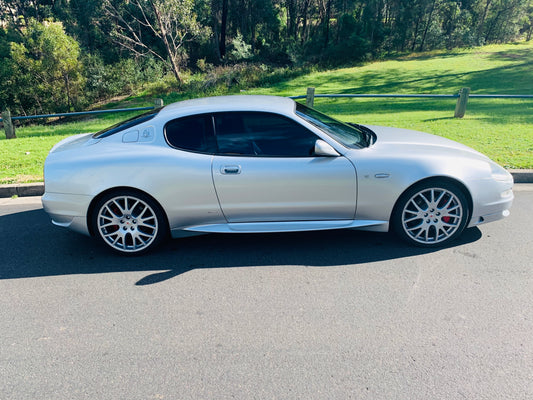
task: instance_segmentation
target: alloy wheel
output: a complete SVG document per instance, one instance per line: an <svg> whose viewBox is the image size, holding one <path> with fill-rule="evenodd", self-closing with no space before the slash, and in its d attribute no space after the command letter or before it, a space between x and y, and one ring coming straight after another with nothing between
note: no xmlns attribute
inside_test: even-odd
<svg viewBox="0 0 533 400"><path fill-rule="evenodd" d="M460 230L463 228L463 222L465 215L463 204L457 195L451 190L435 187L431 187L419 191L414 194L406 201L401 213L401 220L402 228L408 238L422 245L428 245L441 243L449 239Z"/></svg>
<svg viewBox="0 0 533 400"><path fill-rule="evenodd" d="M96 223L98 233L105 243L115 250L121 252L133 253L140 252L148 248L155 240L158 234L160 226L155 209L145 201L135 196L125 195L120 195L112 198L104 202L99 208Z"/></svg>

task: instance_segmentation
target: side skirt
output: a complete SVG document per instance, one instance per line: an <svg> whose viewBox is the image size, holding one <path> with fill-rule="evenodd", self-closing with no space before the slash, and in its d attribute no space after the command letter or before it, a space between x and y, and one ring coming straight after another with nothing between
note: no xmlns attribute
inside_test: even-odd
<svg viewBox="0 0 533 400"><path fill-rule="evenodd" d="M305 221L283 222L262 222L240 223L214 224L192 226L181 229L190 233L196 232L200 233L270 233L325 230L344 229L353 229L369 227L373 227L372 230L380 231L383 229L387 230L388 221L374 220L335 220L333 221ZM182 236L179 231L173 231L171 235L175 238Z"/></svg>

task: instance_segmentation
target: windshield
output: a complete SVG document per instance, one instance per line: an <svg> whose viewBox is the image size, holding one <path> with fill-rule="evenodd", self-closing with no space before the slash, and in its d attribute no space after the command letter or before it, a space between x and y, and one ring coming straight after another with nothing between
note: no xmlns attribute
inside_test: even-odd
<svg viewBox="0 0 533 400"><path fill-rule="evenodd" d="M367 147L370 142L366 133L357 128L337 120L304 105L296 102L296 110L297 114L326 133L334 139L343 145L350 148L360 148Z"/></svg>
<svg viewBox="0 0 533 400"><path fill-rule="evenodd" d="M147 121L153 118L157 115L161 108L157 108L159 109L152 110L134 117L118 123L96 133L92 137L95 139L100 139L111 135Z"/></svg>

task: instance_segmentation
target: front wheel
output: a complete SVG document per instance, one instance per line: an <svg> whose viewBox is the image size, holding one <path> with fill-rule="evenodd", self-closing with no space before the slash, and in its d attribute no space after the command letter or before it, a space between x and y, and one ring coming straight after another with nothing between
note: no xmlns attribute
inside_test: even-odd
<svg viewBox="0 0 533 400"><path fill-rule="evenodd" d="M392 227L401 238L412 244L423 247L436 247L444 245L458 237L465 228L469 215L468 202L464 193L456 184L445 182L427 182L415 186L405 192L399 200L392 217Z"/></svg>
<svg viewBox="0 0 533 400"><path fill-rule="evenodd" d="M93 231L98 239L115 252L126 255L139 255L151 250L167 236L167 223L163 212L158 204L152 199L144 194L131 191L125 191L120 193L111 193L100 199L95 206L92 219Z"/></svg>

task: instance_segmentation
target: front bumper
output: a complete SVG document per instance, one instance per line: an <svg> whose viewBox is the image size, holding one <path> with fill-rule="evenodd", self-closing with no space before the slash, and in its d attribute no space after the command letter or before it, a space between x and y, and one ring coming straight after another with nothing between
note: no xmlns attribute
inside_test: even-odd
<svg viewBox="0 0 533 400"><path fill-rule="evenodd" d="M473 207L471 219L468 227L472 227L502 219L510 215L510 209L514 199L514 195L512 189L513 183L512 179L505 181L492 181L488 184L482 185L476 192L479 194L475 197Z"/></svg>

